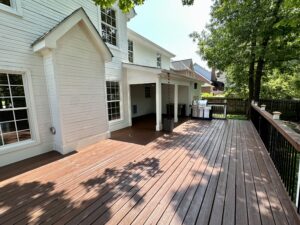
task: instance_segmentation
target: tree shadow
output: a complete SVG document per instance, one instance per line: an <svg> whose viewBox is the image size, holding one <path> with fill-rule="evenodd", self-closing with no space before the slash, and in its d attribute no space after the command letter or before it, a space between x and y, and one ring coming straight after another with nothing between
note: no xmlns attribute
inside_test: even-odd
<svg viewBox="0 0 300 225"><path fill-rule="evenodd" d="M103 171L91 176L87 174L87 178L81 178L80 182L67 185L53 182L42 183L37 181L22 184L17 182L10 183L0 188L0 224L51 224L56 222L73 224L82 221L85 223L90 223L100 217L102 221L106 221L111 217L110 207L118 201L129 201L133 204L139 204L143 202L143 197L138 194L141 187L140 183L153 177L162 172L160 169L160 161L156 158L146 158L142 160L130 162L122 167L107 168Z"/></svg>

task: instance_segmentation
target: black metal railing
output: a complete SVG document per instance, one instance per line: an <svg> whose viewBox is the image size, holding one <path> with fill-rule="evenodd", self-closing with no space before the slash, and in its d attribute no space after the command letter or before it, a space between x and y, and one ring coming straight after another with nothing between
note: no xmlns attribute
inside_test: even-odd
<svg viewBox="0 0 300 225"><path fill-rule="evenodd" d="M256 106L252 105L251 110L251 120L259 134L268 152L273 161L276 168L289 194L291 199L298 207L298 213L300 213L300 199L299 195L297 200L297 191L300 151L299 146L297 142L279 125L279 123L272 119L272 115L267 112L263 111Z"/></svg>

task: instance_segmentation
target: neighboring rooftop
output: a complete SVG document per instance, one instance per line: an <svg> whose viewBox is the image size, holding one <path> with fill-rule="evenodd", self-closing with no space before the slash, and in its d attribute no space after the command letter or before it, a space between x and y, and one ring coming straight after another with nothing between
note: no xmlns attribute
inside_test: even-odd
<svg viewBox="0 0 300 225"><path fill-rule="evenodd" d="M212 80L211 72L207 70L201 66L196 63L194 65L194 70L197 74L201 75L210 81Z"/></svg>
<svg viewBox="0 0 300 225"><path fill-rule="evenodd" d="M173 69L178 71L187 70L193 70L193 63L192 59L184 59L186 60L173 61L171 62L172 68Z"/></svg>

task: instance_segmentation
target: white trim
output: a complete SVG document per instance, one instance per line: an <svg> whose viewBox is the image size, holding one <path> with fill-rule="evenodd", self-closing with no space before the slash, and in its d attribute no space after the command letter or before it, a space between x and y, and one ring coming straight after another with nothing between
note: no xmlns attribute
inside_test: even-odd
<svg viewBox="0 0 300 225"><path fill-rule="evenodd" d="M31 74L29 70L27 69L11 67L0 67L0 72L14 74L12 73L18 74L22 74L23 76L23 84L25 93L25 97L27 105L28 111L28 120L30 128L31 135L31 139L29 140L23 141L16 143L5 145L1 147L0 148L0 155L9 153L20 150L40 144L40 137L38 127L37 117L35 104L33 91Z"/></svg>
<svg viewBox="0 0 300 225"><path fill-rule="evenodd" d="M7 5L0 3L0 11L3 11L8 13L13 14L17 16L23 16L21 1L22 0L11 0L11 4L12 4L11 6L7 6Z"/></svg>
<svg viewBox="0 0 300 225"><path fill-rule="evenodd" d="M106 62L110 62L112 60L112 56L107 46L104 42L99 35L98 31L96 30L95 29L93 25L83 10L81 9L76 12L58 26L47 35L44 38L33 45L33 51L36 52L42 52L46 50L53 49L57 48L57 41L62 37L70 30L75 26L79 24L81 28L82 28L89 33L92 40L96 46L98 50L98 51L102 53Z"/></svg>
<svg viewBox="0 0 300 225"><path fill-rule="evenodd" d="M123 121L124 117L123 108L123 89L122 84L123 84L121 80L108 79L105 81L106 97L105 95L106 99L106 106L107 104L108 102L112 102L114 101L108 101L107 96L107 87L106 82L118 82L119 86L119 88L120 100L116 100L120 102L120 118L118 119L113 120L109 120L109 118L108 107L106 107L107 115L107 120L109 123L109 125Z"/></svg>

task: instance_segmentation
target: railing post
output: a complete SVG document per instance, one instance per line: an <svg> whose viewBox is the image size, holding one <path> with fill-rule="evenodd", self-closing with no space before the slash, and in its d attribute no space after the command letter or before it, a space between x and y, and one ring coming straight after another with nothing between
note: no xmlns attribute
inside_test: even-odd
<svg viewBox="0 0 300 225"><path fill-rule="evenodd" d="M297 187L296 200L296 204L298 213L300 213L300 161L299 159L298 172L298 176Z"/></svg>

